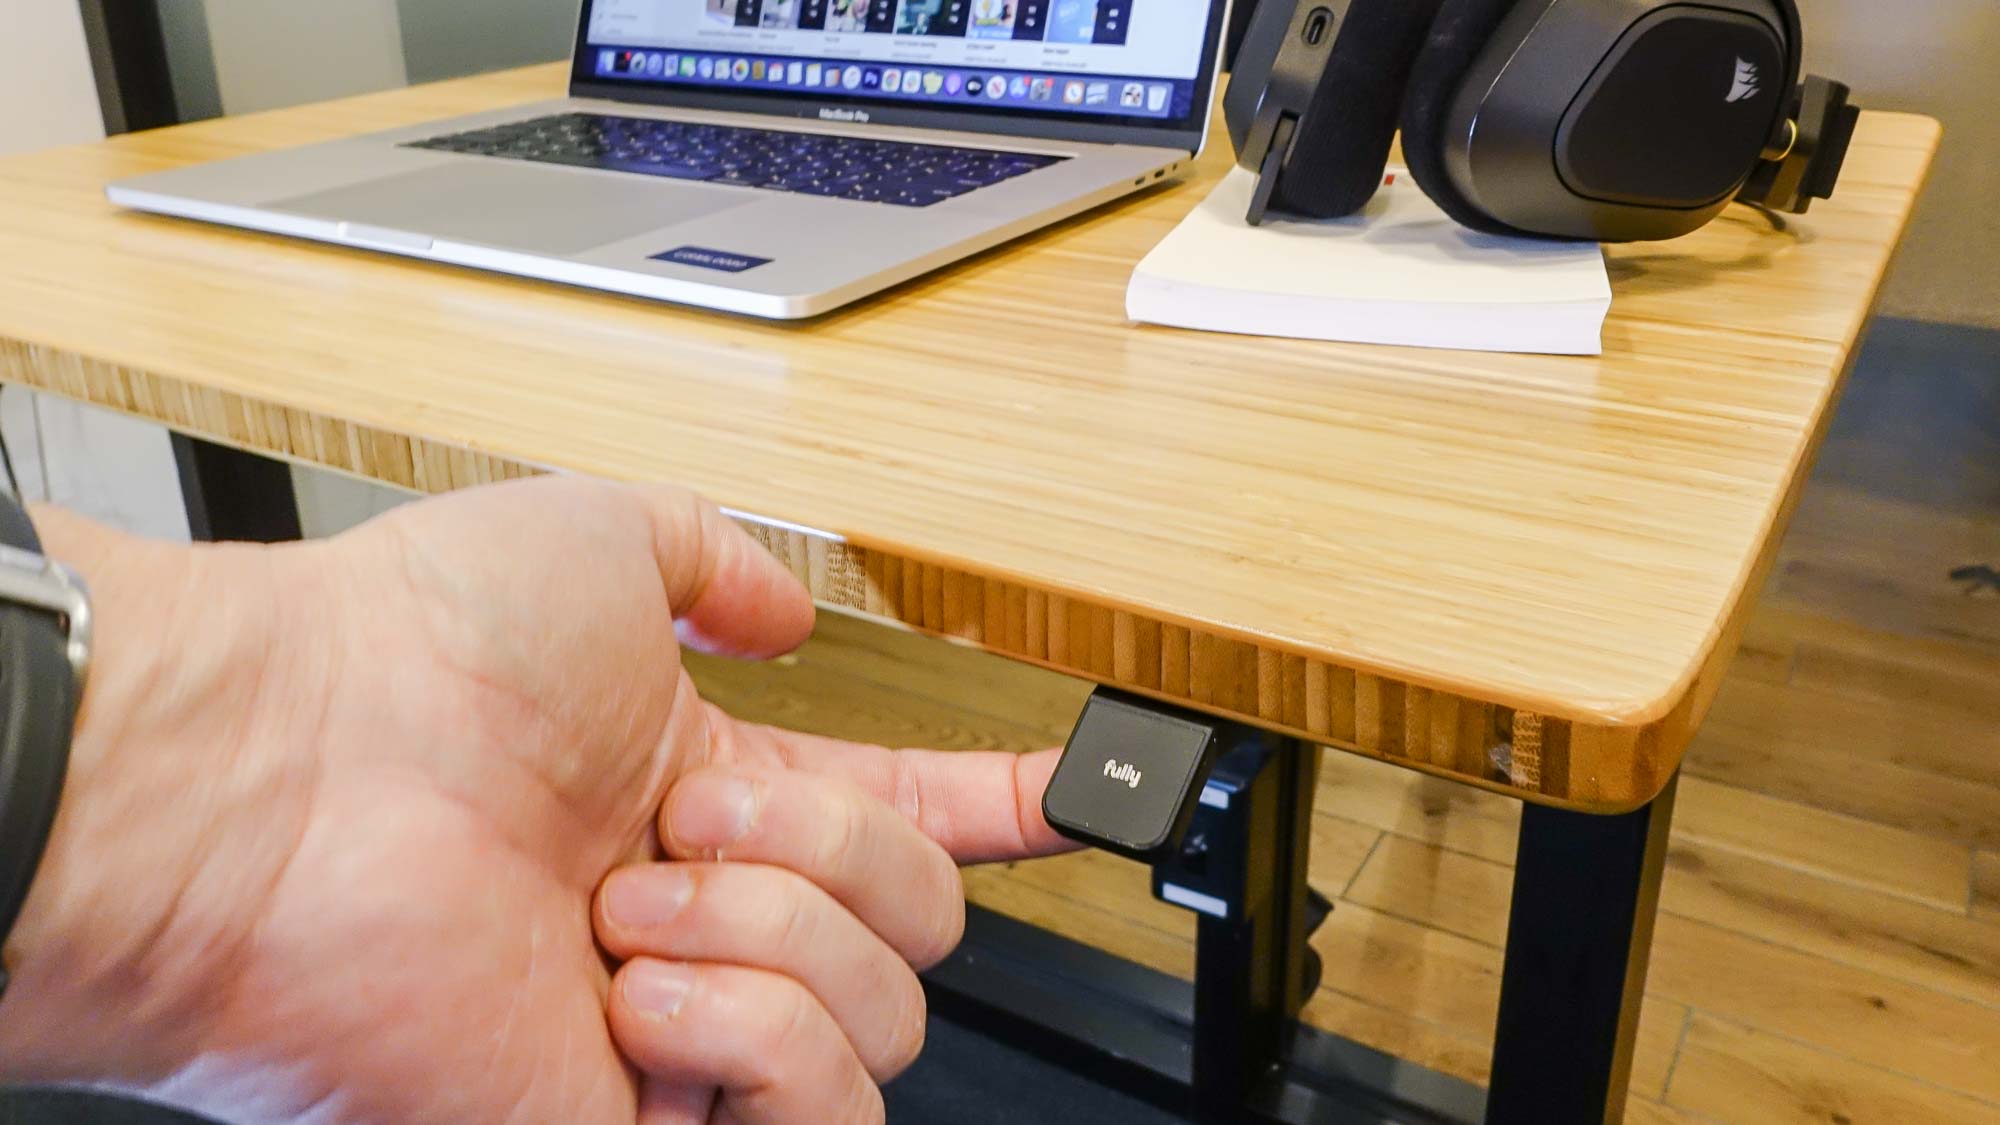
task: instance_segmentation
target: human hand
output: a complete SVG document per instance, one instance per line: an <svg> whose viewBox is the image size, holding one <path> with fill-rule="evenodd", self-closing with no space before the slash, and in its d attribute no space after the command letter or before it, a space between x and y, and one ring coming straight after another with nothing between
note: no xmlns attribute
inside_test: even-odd
<svg viewBox="0 0 2000 1125"><path fill-rule="evenodd" d="M925 1004L915 970L935 964L955 947L964 929L963 893L954 862L1034 854L1063 846L1040 819L1039 802L1052 757L891 751L728 721L718 714L713 763L677 781L660 814L661 837L676 862L634 865L612 873L599 894L595 916L600 942L625 963L610 994L611 1025L622 1050L650 1076L645 1095L647 1125L880 1121L882 1100L876 1086L908 1066L923 1041Z"/></svg>
<svg viewBox="0 0 2000 1125"><path fill-rule="evenodd" d="M705 766L752 772L767 819L726 853L785 867L787 856L753 848L804 790L874 827L849 841L883 838L917 909L885 912L841 882L838 847L790 859L799 881L743 901L758 910L826 894L819 917L849 938L804 965L778 945L714 944L743 914L691 925L718 898L697 893L690 913L667 929L606 935L613 948L649 956L624 970L628 981L665 956L696 964L699 981L674 1021L645 1025L622 987L611 1011L621 1041L651 1076L649 1119L766 1120L805 1099L872 1112L847 1063L887 1074L909 1054L912 1013L901 963L939 956L957 932L955 878L935 845L892 832L868 791L891 800L968 859L1056 848L1037 811L1047 757L905 757L742 727L700 703L679 664L675 639L753 658L789 650L810 631L811 603L787 575L713 509L677 492L548 479L415 504L324 545L187 549L135 542L53 512L38 513L51 552L83 570L95 591L100 643L57 830L8 954L16 980L0 1006L0 1075L113 1082L233 1120L624 1122L638 1117L640 1088L606 1028L611 973L592 937L590 895L612 868L659 857L653 821L675 779ZM671 1031L734 995L712 1026L754 1036L771 1014L722 978L783 990L804 1028L814 1004L840 1032L796 1041L823 1065L782 1097L720 1058L706 1071ZM876 973L899 1003L858 1006L838 989L843 957L857 980ZM699 885L747 878L734 863L691 871ZM814 770L857 786L798 783ZM706 769L682 793L699 795Z"/></svg>

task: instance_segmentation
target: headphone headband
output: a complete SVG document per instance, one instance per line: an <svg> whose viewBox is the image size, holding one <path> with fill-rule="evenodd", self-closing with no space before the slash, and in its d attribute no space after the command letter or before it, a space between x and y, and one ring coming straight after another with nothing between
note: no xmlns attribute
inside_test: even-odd
<svg viewBox="0 0 2000 1125"><path fill-rule="evenodd" d="M1609 241L1668 239L1703 226L1735 198L1798 212L1832 192L1858 115L1840 84L1813 77L1801 84L1802 30L1797 0L1417 0L1264 0L1251 19L1224 108L1240 162L1260 175L1251 221L1260 221L1264 207L1318 218L1354 212L1376 191L1398 117L1412 177L1452 218L1480 230Z"/></svg>

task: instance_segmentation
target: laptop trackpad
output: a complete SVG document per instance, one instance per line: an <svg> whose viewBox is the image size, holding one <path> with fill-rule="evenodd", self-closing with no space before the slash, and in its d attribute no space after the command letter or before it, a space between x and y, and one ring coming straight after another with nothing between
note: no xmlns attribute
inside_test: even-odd
<svg viewBox="0 0 2000 1125"><path fill-rule="evenodd" d="M492 159L412 172L266 204L271 209L428 235L438 239L479 243L552 255L565 255L748 203L744 193L679 184L666 179L637 175L598 175Z"/></svg>

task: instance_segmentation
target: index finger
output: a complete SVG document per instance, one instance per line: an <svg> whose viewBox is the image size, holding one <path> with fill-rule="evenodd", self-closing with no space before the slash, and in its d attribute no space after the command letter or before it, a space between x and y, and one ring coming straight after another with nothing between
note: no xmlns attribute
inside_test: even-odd
<svg viewBox="0 0 2000 1125"><path fill-rule="evenodd" d="M762 762L845 780L895 808L962 865L1055 854L1078 846L1053 832L1042 815L1041 801L1060 754L1060 747L1020 754L1003 751L947 751L887 748L739 721L711 706L712 743L717 760Z"/></svg>

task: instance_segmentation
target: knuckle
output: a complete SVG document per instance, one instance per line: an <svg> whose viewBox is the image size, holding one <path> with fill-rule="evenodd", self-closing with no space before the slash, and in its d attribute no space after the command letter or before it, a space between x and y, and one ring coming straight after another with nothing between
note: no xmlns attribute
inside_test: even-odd
<svg viewBox="0 0 2000 1125"><path fill-rule="evenodd" d="M828 874L842 871L853 863L865 841L865 812L858 804L836 789L825 787L820 790L820 803L826 815L820 818L824 829L817 835L810 861L814 871Z"/></svg>
<svg viewBox="0 0 2000 1125"><path fill-rule="evenodd" d="M812 886L805 879L785 872L786 877L776 885L766 922L769 948L779 954L811 953L814 949L820 914Z"/></svg>
<svg viewBox="0 0 2000 1125"><path fill-rule="evenodd" d="M766 1072L766 1081L777 1082L797 1060L808 1057L815 1050L814 1037L820 1025L817 1001L803 986L784 977L784 983L770 1013L761 1065Z"/></svg>
<svg viewBox="0 0 2000 1125"><path fill-rule="evenodd" d="M965 924L965 906L962 882L956 868L947 863L939 879L940 885L925 913L926 922L916 946L911 952L911 963L920 971L933 967L948 957L957 947L963 936Z"/></svg>

